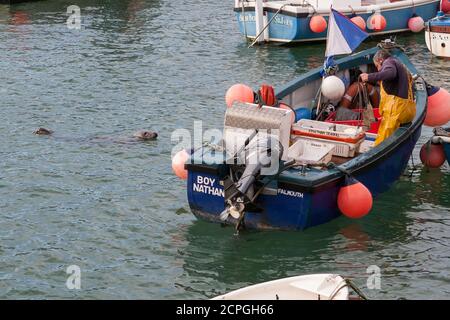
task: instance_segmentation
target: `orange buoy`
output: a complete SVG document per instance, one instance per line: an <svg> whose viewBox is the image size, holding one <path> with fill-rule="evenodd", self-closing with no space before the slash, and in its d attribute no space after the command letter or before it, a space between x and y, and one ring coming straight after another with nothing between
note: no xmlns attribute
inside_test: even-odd
<svg viewBox="0 0 450 320"><path fill-rule="evenodd" d="M428 103L426 116L424 122L425 125L432 127L441 126L445 124L450 121L450 93L446 90L442 88L432 87L428 92Z"/></svg>
<svg viewBox="0 0 450 320"><path fill-rule="evenodd" d="M242 84L236 84L232 86L227 90L225 98L227 107L231 107L234 102L237 101L242 102L253 103L254 101L254 94L253 90L249 86Z"/></svg>
<svg viewBox="0 0 450 320"><path fill-rule="evenodd" d="M30 19L28 14L26 12L22 11L16 11L12 16L12 23L15 25L21 25L28 24L30 23Z"/></svg>
<svg viewBox="0 0 450 320"><path fill-rule="evenodd" d="M366 28L366 23L364 19L360 16L355 16L350 19L353 23L357 25L360 29L364 31Z"/></svg>
<svg viewBox="0 0 450 320"><path fill-rule="evenodd" d="M319 15L314 15L311 19L309 24L311 31L313 31L315 33L320 33L324 32L327 28L327 22L325 18L323 16Z"/></svg>
<svg viewBox="0 0 450 320"><path fill-rule="evenodd" d="M367 24L367 28L373 31L378 32L382 31L386 28L387 24L387 22L384 16L378 13L374 13L373 15L368 18Z"/></svg>
<svg viewBox="0 0 450 320"><path fill-rule="evenodd" d="M372 208L373 202L372 194L365 185L351 177L347 176L343 187L339 190L338 197L338 206L341 212L346 216L354 219L363 217L369 213Z"/></svg>
<svg viewBox="0 0 450 320"><path fill-rule="evenodd" d="M415 15L409 19L408 22L408 27L412 32L416 33L420 32L424 29L425 25L423 18L422 18L419 16Z"/></svg>
<svg viewBox="0 0 450 320"><path fill-rule="evenodd" d="M426 167L433 168L437 168L441 167L444 163L446 159L445 153L442 144L434 144L430 142L432 141L428 141L427 143L423 145L420 151L420 157L421 161Z"/></svg>
<svg viewBox="0 0 450 320"><path fill-rule="evenodd" d="M190 154L184 149L176 153L172 160L172 168L175 174L181 179L186 180L188 176L188 173L184 166L185 166L186 161L190 158Z"/></svg>
<svg viewBox="0 0 450 320"><path fill-rule="evenodd" d="M450 0L441 0L441 11L443 11L445 13L450 13Z"/></svg>

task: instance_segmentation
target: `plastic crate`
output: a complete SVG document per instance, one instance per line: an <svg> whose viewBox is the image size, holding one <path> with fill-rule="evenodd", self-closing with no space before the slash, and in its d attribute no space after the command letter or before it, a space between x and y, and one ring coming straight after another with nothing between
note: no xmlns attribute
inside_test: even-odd
<svg viewBox="0 0 450 320"><path fill-rule="evenodd" d="M362 139L355 143L351 143L336 141L329 140L317 138L302 136L294 136L295 141L308 141L322 143L333 144L334 148L331 155L342 157L354 157L364 139Z"/></svg>
<svg viewBox="0 0 450 320"><path fill-rule="evenodd" d="M303 119L292 125L292 133L295 135L334 141L350 143L356 143L359 141L364 139L365 135L364 131L360 128L355 128L355 126L332 123L323 122L319 121Z"/></svg>
<svg viewBox="0 0 450 320"><path fill-rule="evenodd" d="M331 161L335 147L335 145L330 143L320 142L300 139L295 142L288 150L288 158L293 159L298 163L314 165L325 164Z"/></svg>
<svg viewBox="0 0 450 320"><path fill-rule="evenodd" d="M364 153L371 150L374 146L375 141L377 137L377 134L369 133L367 133L366 136L365 140L360 144L358 151L358 153Z"/></svg>
<svg viewBox="0 0 450 320"><path fill-rule="evenodd" d="M363 120L350 120L338 121L334 120L336 115L336 112L332 112L328 117L325 121L325 122L330 123L346 125L353 126L361 127L364 125ZM374 107L373 112L374 110L374 115L377 120L377 122L372 123L368 131L366 132L373 133L378 133L379 127L381 123L382 118L379 113L379 109ZM362 119L362 115L363 109L353 109L352 111L356 112L361 114Z"/></svg>

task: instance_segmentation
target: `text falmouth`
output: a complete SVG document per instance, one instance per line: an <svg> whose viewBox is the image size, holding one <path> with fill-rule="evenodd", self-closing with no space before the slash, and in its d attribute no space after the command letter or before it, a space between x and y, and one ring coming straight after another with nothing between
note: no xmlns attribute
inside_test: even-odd
<svg viewBox="0 0 450 320"><path fill-rule="evenodd" d="M223 197L225 196L223 188L214 186L216 179L214 178L205 177L201 176L197 176L197 180L196 183L193 183L193 191L215 196ZM278 189L276 193L280 194L293 197L303 198L303 193L282 189Z"/></svg>

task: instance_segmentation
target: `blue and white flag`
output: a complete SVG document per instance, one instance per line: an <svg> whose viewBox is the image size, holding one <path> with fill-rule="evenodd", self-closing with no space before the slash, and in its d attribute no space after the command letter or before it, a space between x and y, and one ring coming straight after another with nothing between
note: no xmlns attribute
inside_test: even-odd
<svg viewBox="0 0 450 320"><path fill-rule="evenodd" d="M339 12L331 8L329 19L329 22L326 51L325 56L328 57L343 54L351 54L368 36L368 34L362 30L348 18Z"/></svg>

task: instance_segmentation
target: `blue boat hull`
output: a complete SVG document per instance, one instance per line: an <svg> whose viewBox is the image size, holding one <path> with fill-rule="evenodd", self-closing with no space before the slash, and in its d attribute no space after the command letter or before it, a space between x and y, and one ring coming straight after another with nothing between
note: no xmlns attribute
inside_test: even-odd
<svg viewBox="0 0 450 320"><path fill-rule="evenodd" d="M293 42L301 42L325 40L328 32L316 33L312 32L309 26L311 17L306 14L306 16L296 17L287 14L279 13L275 18L268 28L269 39L266 41L273 42L282 42L286 43ZM371 30L365 30L372 35L378 35L408 31L408 22L414 13L421 17L426 21L436 16L439 6L439 1L435 1L429 3L389 10L382 10L381 13L386 19L387 23L386 29L380 32L376 32ZM255 38L256 34L255 11L246 11L242 12L239 8L235 8L235 12L239 27L241 33L251 39ZM372 14L371 12L356 13L366 21ZM269 22L276 13L268 11L266 12ZM323 14L324 18L328 21L328 15ZM347 14L348 18L352 15Z"/></svg>

